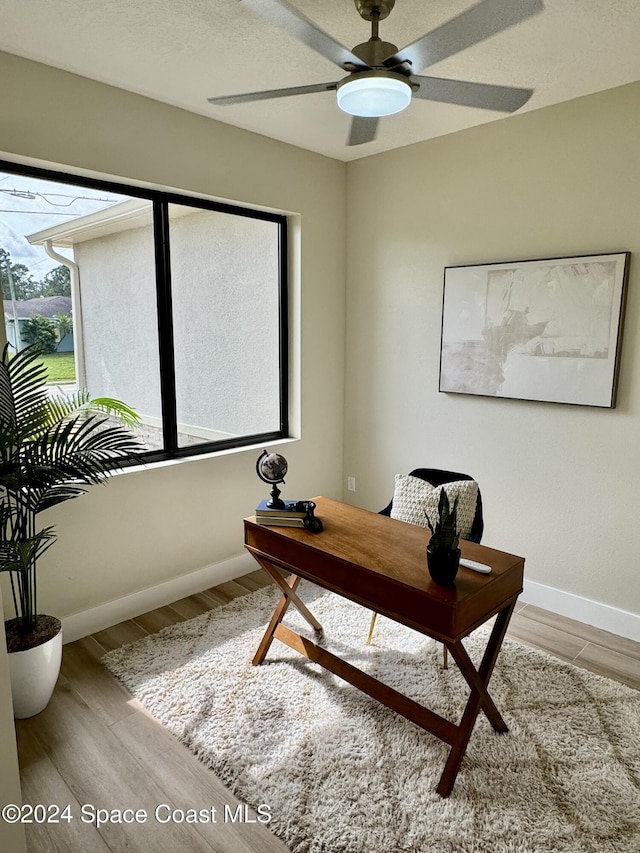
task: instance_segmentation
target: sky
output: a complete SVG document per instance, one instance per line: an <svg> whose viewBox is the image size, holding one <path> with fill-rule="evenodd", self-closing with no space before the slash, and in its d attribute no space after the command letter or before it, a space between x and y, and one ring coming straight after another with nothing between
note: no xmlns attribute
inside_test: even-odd
<svg viewBox="0 0 640 853"><path fill-rule="evenodd" d="M25 236L90 213L101 210L126 198L115 193L37 179L12 173L0 172L0 246L10 253L12 262L24 264L32 271L34 279L41 280L46 273L57 266L57 262L49 258L42 246L30 246ZM69 258L73 257L72 249L64 249L59 252Z"/></svg>

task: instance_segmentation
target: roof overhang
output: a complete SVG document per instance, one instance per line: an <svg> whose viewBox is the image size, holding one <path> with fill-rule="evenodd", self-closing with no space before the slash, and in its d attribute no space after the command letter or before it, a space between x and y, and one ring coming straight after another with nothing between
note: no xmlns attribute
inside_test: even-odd
<svg viewBox="0 0 640 853"><path fill-rule="evenodd" d="M77 244L124 231L152 225L152 203L145 199L133 199L117 203L94 213L78 217L70 221L27 235L28 242L33 245L43 245L49 240L55 247L72 247Z"/></svg>

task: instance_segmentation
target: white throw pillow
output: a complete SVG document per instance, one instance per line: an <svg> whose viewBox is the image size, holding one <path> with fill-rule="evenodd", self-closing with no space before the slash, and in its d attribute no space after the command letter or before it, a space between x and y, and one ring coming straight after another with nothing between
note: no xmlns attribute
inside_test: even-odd
<svg viewBox="0 0 640 853"><path fill-rule="evenodd" d="M395 487L390 517L424 527L428 527L425 511L434 527L438 519L438 506L442 489L446 491L451 508L456 497L458 497L457 524L460 537L464 539L470 535L476 510L478 488L478 484L475 480L450 482L436 487L421 479L410 475L397 474L395 478Z"/></svg>

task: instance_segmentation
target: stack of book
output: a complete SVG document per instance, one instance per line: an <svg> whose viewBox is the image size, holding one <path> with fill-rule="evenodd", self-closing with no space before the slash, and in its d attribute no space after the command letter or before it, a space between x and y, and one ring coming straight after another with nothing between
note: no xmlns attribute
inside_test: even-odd
<svg viewBox="0 0 640 853"><path fill-rule="evenodd" d="M258 506L255 511L256 523L263 525L299 527L304 527L303 521L307 514L307 512L298 508L299 502L295 500L283 501L285 508L268 508L269 499L264 499Z"/></svg>

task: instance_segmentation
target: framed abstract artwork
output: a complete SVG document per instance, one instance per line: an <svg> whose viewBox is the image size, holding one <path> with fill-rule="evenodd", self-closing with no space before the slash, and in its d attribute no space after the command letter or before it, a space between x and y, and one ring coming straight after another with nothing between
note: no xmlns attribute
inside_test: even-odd
<svg viewBox="0 0 640 853"><path fill-rule="evenodd" d="M446 392L614 408L625 294L630 252L575 257L451 267L445 267L439 390Z"/></svg>

